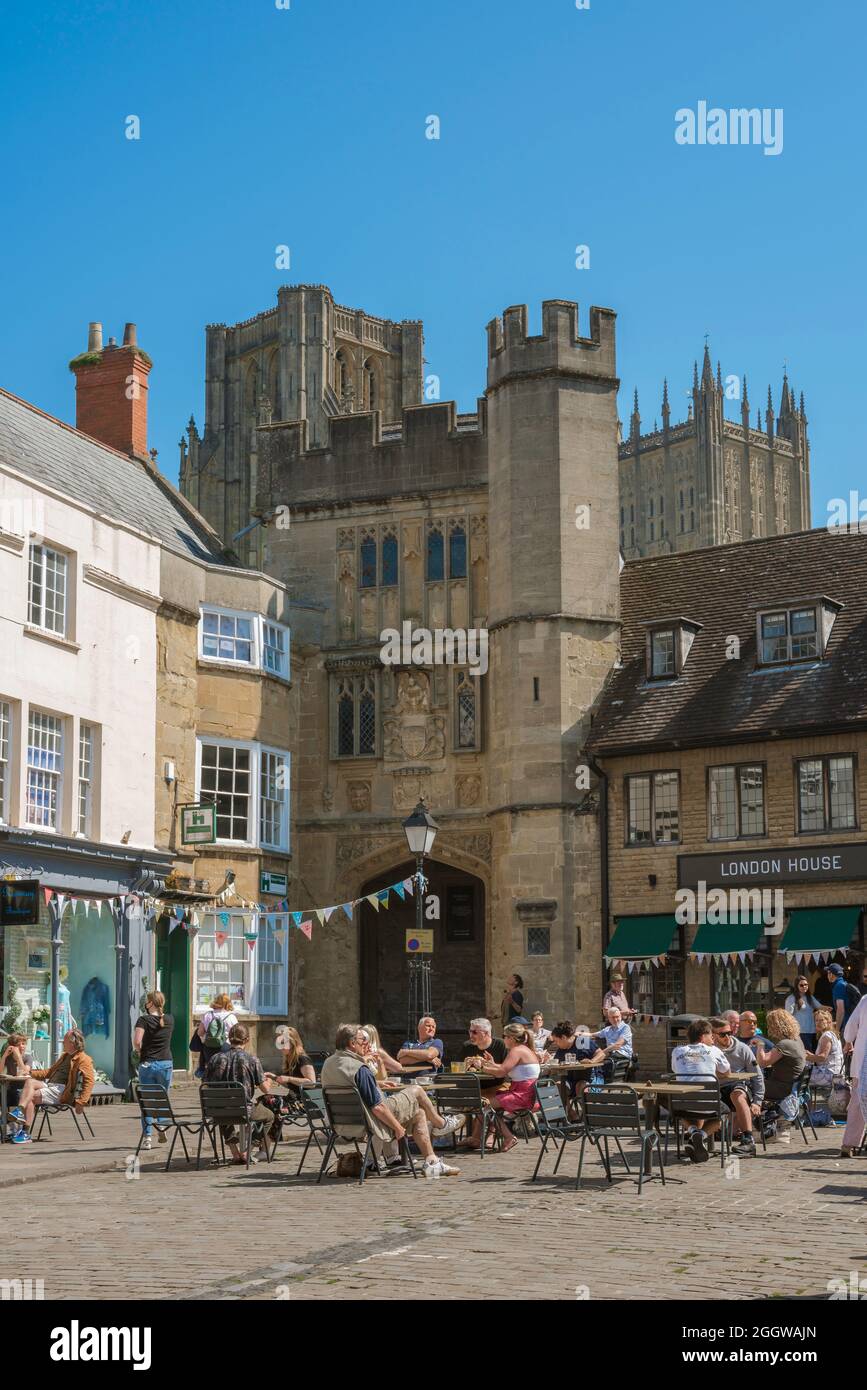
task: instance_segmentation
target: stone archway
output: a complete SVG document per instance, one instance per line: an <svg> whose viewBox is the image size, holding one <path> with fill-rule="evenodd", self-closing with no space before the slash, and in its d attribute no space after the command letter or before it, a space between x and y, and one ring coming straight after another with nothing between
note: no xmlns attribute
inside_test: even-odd
<svg viewBox="0 0 867 1390"><path fill-rule="evenodd" d="M429 883L428 892L440 897L440 921L424 922L434 930L434 949L431 963L432 1009L448 1054L455 1057L457 1045L466 1038L469 1018L484 1013L485 987L485 884L478 876L435 859L426 861L425 870ZM406 931L415 928L415 898L408 895L403 904L393 898L388 913L379 913L365 901L359 909L360 998L363 1021L375 1023L389 1052L405 1038L408 1024L409 976ZM415 865L408 860L370 878L359 891L362 897L413 874Z"/></svg>

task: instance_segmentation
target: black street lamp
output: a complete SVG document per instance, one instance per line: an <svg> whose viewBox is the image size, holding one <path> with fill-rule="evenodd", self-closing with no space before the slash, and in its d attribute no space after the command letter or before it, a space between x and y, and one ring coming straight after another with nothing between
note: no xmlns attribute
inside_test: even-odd
<svg viewBox="0 0 867 1390"><path fill-rule="evenodd" d="M439 828L426 808L423 800L419 800L413 812L404 822L403 826L409 849L416 861L416 933L420 942L423 928L423 864L425 856L430 854ZM417 1014L430 1013L430 966L427 960L416 961L410 958L410 992L408 1024L413 1025ZM421 979L419 980L419 970L415 966L421 966Z"/></svg>

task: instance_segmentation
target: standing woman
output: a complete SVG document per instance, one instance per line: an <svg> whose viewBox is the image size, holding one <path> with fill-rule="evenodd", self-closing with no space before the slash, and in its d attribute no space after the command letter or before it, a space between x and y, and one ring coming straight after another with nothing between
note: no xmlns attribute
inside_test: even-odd
<svg viewBox="0 0 867 1390"><path fill-rule="evenodd" d="M489 1104L494 1111L496 1124L503 1140L503 1152L507 1151L517 1144L519 1140L511 1133L502 1115L535 1108L535 1084L539 1077L541 1068L536 1054L533 1032L523 1024L508 1023L503 1032L503 1041L508 1051L504 1063L482 1062L481 1070L488 1075L511 1080L510 1090L497 1092L489 1097Z"/></svg>
<svg viewBox="0 0 867 1390"><path fill-rule="evenodd" d="M785 1010L793 1015L799 1027L802 1042L806 1050L811 1051L815 1048L817 1035L814 1014L820 1003L811 992L808 978L799 975L796 980L792 992L785 1001Z"/></svg>
<svg viewBox="0 0 867 1390"><path fill-rule="evenodd" d="M133 1045L140 1057L138 1079L140 1084L162 1086L168 1092L172 1084L173 1066L171 1051L171 1041L174 1025L173 1016L165 1013L165 997L160 991L152 991L147 994L145 1011L137 1020L133 1035ZM142 1150L151 1149L152 1124L149 1118L142 1118L143 1135ZM165 1130L158 1129L158 1139L161 1144L166 1142Z"/></svg>

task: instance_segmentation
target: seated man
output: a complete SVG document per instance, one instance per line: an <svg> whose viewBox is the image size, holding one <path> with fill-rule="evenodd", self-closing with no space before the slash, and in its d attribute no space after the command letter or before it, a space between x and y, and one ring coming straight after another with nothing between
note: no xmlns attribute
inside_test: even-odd
<svg viewBox="0 0 867 1390"><path fill-rule="evenodd" d="M19 1105L9 1112L11 1117L22 1125L13 1138L14 1143L31 1143L29 1132L32 1126L36 1106L58 1104L71 1105L80 1114L90 1099L95 1079L93 1061L84 1050L84 1037L76 1027L65 1033L62 1055L48 1069L33 1069L23 1084Z"/></svg>
<svg viewBox="0 0 867 1390"><path fill-rule="evenodd" d="M587 1030L578 1030L572 1020L564 1020L553 1024L543 1060L564 1065L572 1055L577 1061L592 1060L602 1063L606 1060L606 1054L597 1044L593 1036ZM566 1074L559 1078L561 1094L574 1116L578 1094L589 1081L596 1082L602 1079L601 1072L588 1070L582 1072L578 1071Z"/></svg>
<svg viewBox="0 0 867 1390"><path fill-rule="evenodd" d="M216 1051L206 1064L204 1084L219 1082L239 1082L246 1092L248 1111L252 1122L273 1125L274 1112L261 1101L253 1101L257 1086L267 1097L273 1083L266 1076L260 1060L245 1049L249 1040L249 1031L245 1025L237 1023L230 1028L228 1035L229 1048L227 1052ZM233 1125L220 1125L221 1135L230 1148L235 1164L246 1164L246 1152L242 1154L238 1142L238 1135ZM259 1140L259 1151L263 1153L266 1140L264 1134Z"/></svg>
<svg viewBox="0 0 867 1390"><path fill-rule="evenodd" d="M416 1040L406 1040L399 1051L396 1059L401 1065L423 1068L418 1074L435 1073L442 1070L444 1045L436 1035L437 1026L436 1021L432 1016L423 1016L418 1023L418 1036Z"/></svg>
<svg viewBox="0 0 867 1390"><path fill-rule="evenodd" d="M706 1080L723 1079L732 1069L728 1060L721 1050L714 1045L710 1021L700 1018L689 1023L687 1030L687 1043L676 1047L672 1051L671 1064L676 1080L687 1082ZM690 1158L695 1162L706 1162L709 1157L709 1141L720 1126L720 1119L693 1116L688 1127L685 1142Z"/></svg>
<svg viewBox="0 0 867 1390"><path fill-rule="evenodd" d="M620 1009L614 1006L607 1010L608 1025L592 1035L599 1043L604 1061L602 1069L603 1078L607 1081L612 1079L614 1072L613 1057L631 1059L633 1054L632 1029L624 1020Z"/></svg>
<svg viewBox="0 0 867 1390"><path fill-rule="evenodd" d="M492 1025L489 1019L482 1017L471 1020L468 1032L469 1041L461 1045L461 1059L465 1061L467 1072L479 1073L481 1087L496 1087L501 1084L499 1079L484 1076L481 1069L482 1061L492 1061L500 1065L506 1058L507 1050L502 1040L492 1036Z"/></svg>
<svg viewBox="0 0 867 1390"><path fill-rule="evenodd" d="M710 1020L714 1046L720 1050L728 1062L732 1072L750 1072L750 1080L735 1082L721 1086L721 1096L733 1113L734 1150L741 1156L754 1156L753 1119L760 1114L765 1092L764 1077L747 1043L734 1037L732 1026L727 1016Z"/></svg>
<svg viewBox="0 0 867 1390"><path fill-rule="evenodd" d="M747 1010L740 1014L740 1025L737 1036L750 1047L754 1055L758 1046L771 1047L769 1040L760 1030L755 1012Z"/></svg>
<svg viewBox="0 0 867 1390"><path fill-rule="evenodd" d="M437 1137L451 1133L463 1124L462 1116L451 1116L445 1119L434 1109L423 1087L415 1085L405 1087L391 1095L383 1096L371 1069L365 1060L369 1049L369 1036L358 1024L343 1024L338 1029L335 1042L335 1052L326 1059L321 1074L321 1083L324 1089L355 1086L368 1112L375 1138L386 1144L404 1139L409 1130L424 1160L424 1176L435 1177L457 1175L459 1170L438 1159L433 1150L430 1133Z"/></svg>

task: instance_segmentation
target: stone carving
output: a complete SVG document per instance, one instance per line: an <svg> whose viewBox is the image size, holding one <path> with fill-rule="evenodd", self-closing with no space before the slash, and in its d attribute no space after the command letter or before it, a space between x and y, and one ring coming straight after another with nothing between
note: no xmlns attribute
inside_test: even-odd
<svg viewBox="0 0 867 1390"><path fill-rule="evenodd" d="M323 810L330 813L333 807L334 795L334 790L330 785L325 785L322 789L321 797Z"/></svg>
<svg viewBox="0 0 867 1390"><path fill-rule="evenodd" d="M430 680L426 672L401 671L397 684L397 694L393 710L383 719L384 753L385 760L404 762L424 758L442 759L445 755L445 715L430 715Z"/></svg>
<svg viewBox="0 0 867 1390"><path fill-rule="evenodd" d="M353 836L339 839L336 850L336 860L338 869L342 869L359 859L367 857L379 850L385 848L387 844L393 845L394 841L387 841L384 837L372 836Z"/></svg>
<svg viewBox="0 0 867 1390"><path fill-rule="evenodd" d="M354 635L354 618L356 585L355 576L355 551L339 551L338 568L338 603L340 636L345 639L350 638Z"/></svg>
<svg viewBox="0 0 867 1390"><path fill-rule="evenodd" d="M401 714L416 714L430 709L429 692L429 678L427 673L412 671L401 671L398 681L398 687L395 711Z"/></svg>
<svg viewBox="0 0 867 1390"><path fill-rule="evenodd" d="M354 551L355 547L355 532L354 528L338 528L337 537L337 546L338 550L350 549Z"/></svg>
<svg viewBox="0 0 867 1390"><path fill-rule="evenodd" d="M350 781L348 785L348 796L350 808L354 812L366 812L371 810L371 784L367 781Z"/></svg>
<svg viewBox="0 0 867 1390"><path fill-rule="evenodd" d="M428 771L408 774L395 774L393 782L393 806L396 811L408 811L413 809L419 800L424 799L430 802L430 779Z"/></svg>
<svg viewBox="0 0 867 1390"><path fill-rule="evenodd" d="M486 560L488 553L488 525L486 516L472 516L471 521L471 540L470 545L472 563Z"/></svg>
<svg viewBox="0 0 867 1390"><path fill-rule="evenodd" d="M448 832L440 831L438 842L453 850L486 862L490 862L492 854L492 838L489 832L466 833Z"/></svg>
<svg viewBox="0 0 867 1390"><path fill-rule="evenodd" d="M478 804L481 793L481 776L474 773L461 775L456 778L456 797L458 806L462 808L469 808Z"/></svg>

